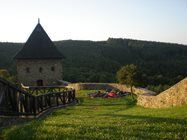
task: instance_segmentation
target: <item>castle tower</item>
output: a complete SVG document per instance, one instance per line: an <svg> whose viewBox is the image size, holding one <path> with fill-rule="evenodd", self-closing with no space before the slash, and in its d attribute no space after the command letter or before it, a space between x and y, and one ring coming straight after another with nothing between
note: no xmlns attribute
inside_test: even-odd
<svg viewBox="0 0 187 140"><path fill-rule="evenodd" d="M38 23L33 31L27 41L22 48L15 57L17 66L17 74L19 82L29 86L41 86L54 85L55 82L62 79L62 60L64 57L57 49L45 31L41 25L38 20Z"/></svg>

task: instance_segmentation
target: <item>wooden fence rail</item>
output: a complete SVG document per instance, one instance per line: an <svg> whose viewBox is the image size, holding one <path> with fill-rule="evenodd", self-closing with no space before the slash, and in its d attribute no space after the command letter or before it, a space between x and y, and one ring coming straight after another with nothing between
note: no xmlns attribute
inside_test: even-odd
<svg viewBox="0 0 187 140"><path fill-rule="evenodd" d="M56 91L51 92L35 96L31 94L27 91L21 89L7 81L1 78L0 79L0 115L27 115L25 116L32 115L37 115L48 109L52 107L56 107L57 106L70 104L76 101L75 96L75 90L64 90L56 92Z"/></svg>

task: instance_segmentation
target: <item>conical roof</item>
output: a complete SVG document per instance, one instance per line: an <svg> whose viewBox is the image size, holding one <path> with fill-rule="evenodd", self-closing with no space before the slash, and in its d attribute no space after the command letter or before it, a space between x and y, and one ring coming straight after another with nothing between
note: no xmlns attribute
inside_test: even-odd
<svg viewBox="0 0 187 140"><path fill-rule="evenodd" d="M57 50L57 49L54 44L49 37L39 22L38 23L33 31L27 41L24 45L20 52L15 56L15 59L61 59L65 57Z"/></svg>

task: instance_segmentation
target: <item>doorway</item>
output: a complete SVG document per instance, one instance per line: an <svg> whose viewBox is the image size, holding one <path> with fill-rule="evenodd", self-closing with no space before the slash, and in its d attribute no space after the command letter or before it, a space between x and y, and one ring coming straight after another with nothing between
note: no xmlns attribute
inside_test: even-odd
<svg viewBox="0 0 187 140"><path fill-rule="evenodd" d="M37 86L43 86L43 80L37 80Z"/></svg>

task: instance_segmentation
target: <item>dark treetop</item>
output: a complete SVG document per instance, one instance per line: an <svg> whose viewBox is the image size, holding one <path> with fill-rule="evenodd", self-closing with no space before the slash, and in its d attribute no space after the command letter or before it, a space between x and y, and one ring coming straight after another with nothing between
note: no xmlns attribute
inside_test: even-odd
<svg viewBox="0 0 187 140"><path fill-rule="evenodd" d="M39 22L35 28L27 41L24 45L20 52L15 56L15 59L61 59L65 57L57 50L57 49L47 34L43 28Z"/></svg>

